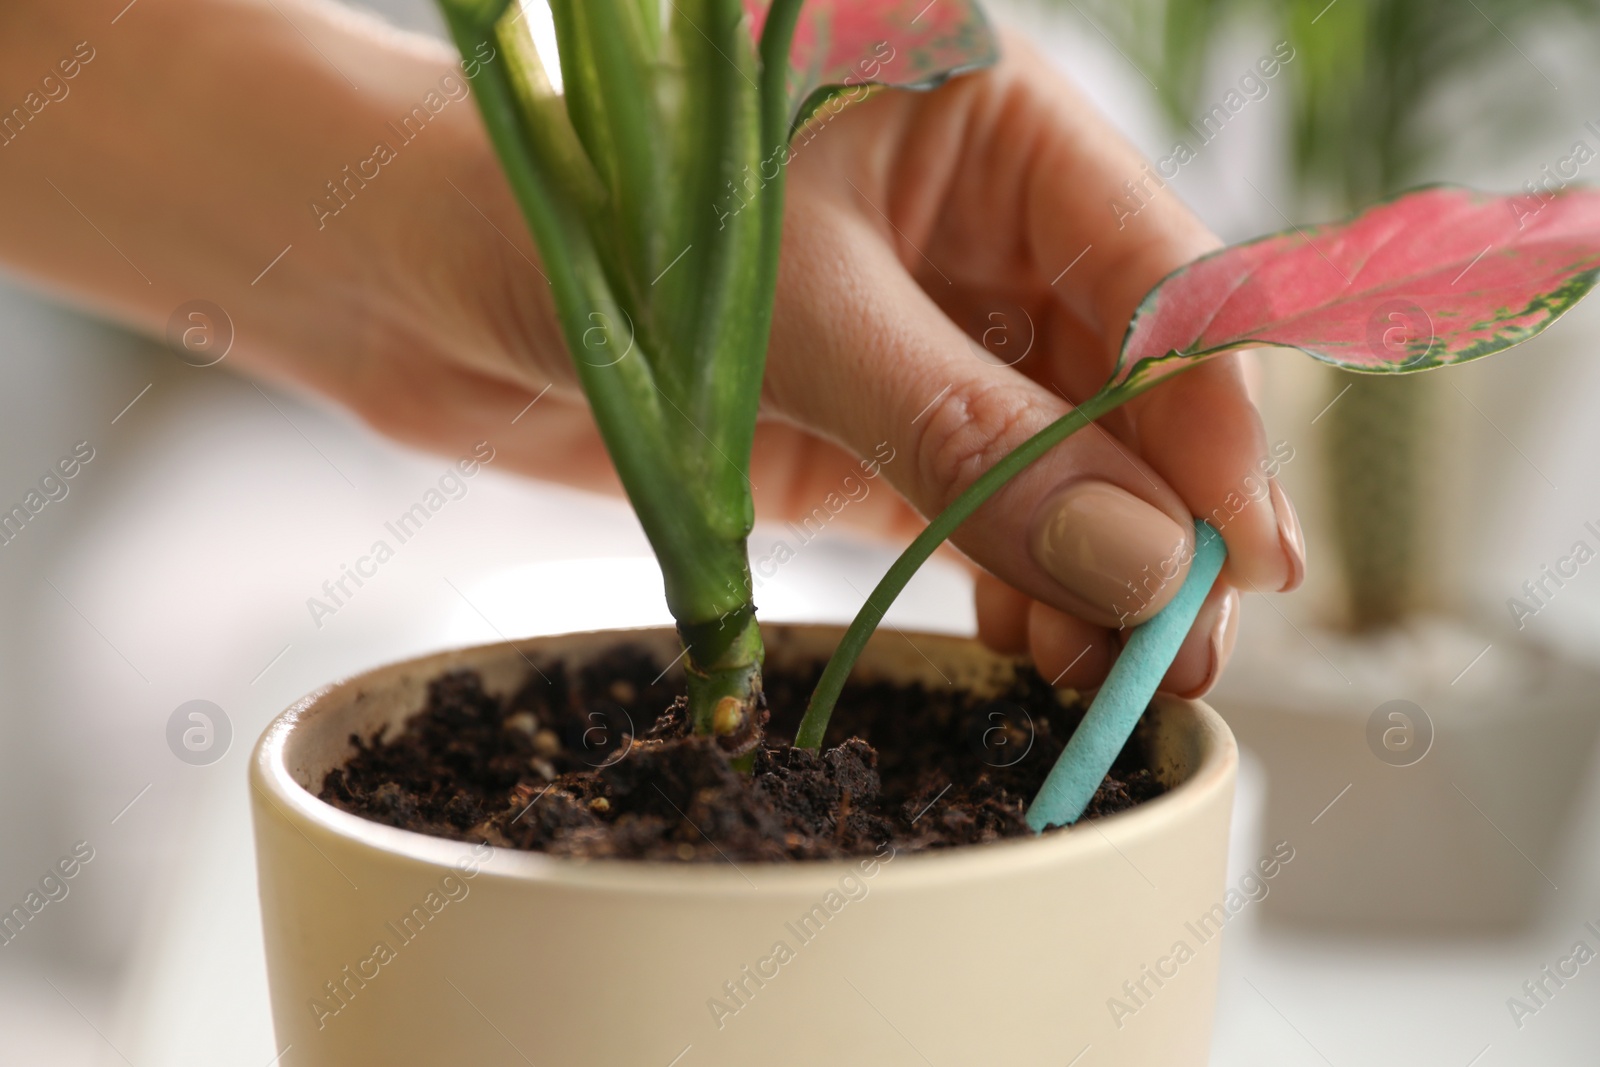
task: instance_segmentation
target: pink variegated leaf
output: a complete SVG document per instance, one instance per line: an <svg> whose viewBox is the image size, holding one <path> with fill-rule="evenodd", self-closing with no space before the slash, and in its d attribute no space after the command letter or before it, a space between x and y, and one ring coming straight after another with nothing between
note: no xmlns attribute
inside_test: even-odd
<svg viewBox="0 0 1600 1067"><path fill-rule="evenodd" d="M954 75L994 63L998 56L997 40L976 0L805 0L790 52L791 66L789 85L792 112L797 125L810 117L830 97L842 91L876 85L916 89L932 88ZM770 0L744 0L758 41Z"/></svg>
<svg viewBox="0 0 1600 1067"><path fill-rule="evenodd" d="M1542 331L1592 289L1600 272L1600 190L1573 186L1556 195L1499 197L1451 186L1432 186L1385 201L1344 222L1291 230L1220 250L1171 273L1146 296L1129 326L1113 383L1152 381L1222 351L1265 345L1291 347L1348 370L1371 373L1405 373L1468 361L1514 346Z"/></svg>

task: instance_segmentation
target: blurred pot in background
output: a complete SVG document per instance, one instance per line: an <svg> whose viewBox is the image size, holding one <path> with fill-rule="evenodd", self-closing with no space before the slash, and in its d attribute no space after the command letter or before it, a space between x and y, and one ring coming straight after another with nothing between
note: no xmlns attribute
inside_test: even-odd
<svg viewBox="0 0 1600 1067"><path fill-rule="evenodd" d="M1489 416L1441 375L1384 381L1308 370L1275 360L1275 381L1310 431L1295 434L1294 480L1317 483L1306 517L1312 548L1333 547L1312 566L1337 574L1338 583L1314 582L1282 612L1259 604L1245 621L1234 663L1216 694L1242 744L1258 751L1267 769L1266 840L1317 833L1304 862L1265 904L1267 914L1303 922L1408 928L1498 926L1527 919L1553 887L1568 812L1591 765L1597 722L1592 706L1600 673L1509 631L1501 617L1478 610L1469 529L1493 488L1466 461L1461 410L1481 425ZM1288 98L1281 167L1294 201L1280 207L1251 185L1268 222L1319 221L1430 178L1465 176L1438 172L1443 156L1459 161L1475 150L1490 164L1517 132L1536 126L1531 95L1501 93L1485 71L1506 60L1542 90L1548 81L1507 35L1559 18L1586 31L1600 25L1600 4L1589 0L1479 0L1469 12L1449 0L1301 0L1271 7L1248 0L1105 0L1078 8L1144 69L1183 145L1208 144L1236 114L1275 91ZM1371 343L1401 350L1428 335L1431 325L1419 308L1396 307L1372 322ZM1219 55L1244 40L1264 59L1225 86L1209 76ZM1470 105L1471 123L1441 121L1441 104ZM1530 178L1559 184L1572 176L1530 166ZM1178 150L1157 172L1171 180L1185 158ZM1542 185L1529 185L1527 204L1536 211Z"/></svg>

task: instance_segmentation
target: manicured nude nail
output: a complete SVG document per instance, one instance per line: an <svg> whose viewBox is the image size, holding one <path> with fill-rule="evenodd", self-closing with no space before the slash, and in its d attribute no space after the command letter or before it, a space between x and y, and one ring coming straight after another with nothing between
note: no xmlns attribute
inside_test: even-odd
<svg viewBox="0 0 1600 1067"><path fill-rule="evenodd" d="M1144 611L1179 575L1192 554L1192 531L1171 520L1165 513L1119 487L1100 481L1084 481L1072 484L1048 499L1036 515L1030 544L1035 561L1070 592L1114 617L1128 619Z"/></svg>
<svg viewBox="0 0 1600 1067"><path fill-rule="evenodd" d="M1281 547L1289 562L1289 574L1279 592L1288 592L1300 586L1304 579L1306 570L1305 548L1302 530L1296 511L1277 479L1273 477L1270 481L1270 497L1276 520Z"/></svg>
<svg viewBox="0 0 1600 1067"><path fill-rule="evenodd" d="M1181 694L1185 699L1194 699L1202 696L1214 687L1230 657L1237 639L1240 611L1240 599L1237 591L1231 591L1223 600L1209 632L1208 644L1209 662L1207 673L1201 684L1191 691Z"/></svg>

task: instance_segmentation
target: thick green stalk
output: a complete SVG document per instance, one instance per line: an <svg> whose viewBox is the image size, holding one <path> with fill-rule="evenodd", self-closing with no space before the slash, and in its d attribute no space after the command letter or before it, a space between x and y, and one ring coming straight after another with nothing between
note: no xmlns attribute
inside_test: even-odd
<svg viewBox="0 0 1600 1067"><path fill-rule="evenodd" d="M919 568L954 531L999 489L1067 437L1154 385L1154 379L1136 379L1104 388L1086 402L1046 427L990 468L933 519L887 571L866 600L826 666L813 693L795 739L796 747L820 749L832 711L853 665L890 606Z"/></svg>
<svg viewBox="0 0 1600 1067"><path fill-rule="evenodd" d="M686 503L686 480L679 465L682 416L665 403L648 360L639 351L613 361L611 351L621 352L631 339L623 335L628 317L618 304L593 242L563 191L560 176L550 172L521 121L514 83L503 56L482 64L473 80L474 94L512 190L537 241L569 349L578 356L573 362L628 495L662 563L669 606L676 618L698 624L738 617L749 605L748 557L743 537L730 536L718 519ZM446 6L451 28L463 55L485 55L501 44L493 23ZM728 664L726 655L713 655L707 674L732 669L737 676L751 677L749 664ZM606 329L604 359L584 359L600 329ZM759 644L754 645L755 677L759 669ZM731 647L750 650L748 639Z"/></svg>
<svg viewBox="0 0 1600 1067"><path fill-rule="evenodd" d="M776 174L760 188L760 242L754 300L746 340L752 346L747 358L725 369L734 392L742 393L760 389L776 288L781 241L790 109L788 94L789 53L803 0L774 0L760 39L760 160L775 160ZM722 612L710 622L685 623L678 614L680 635L689 653L686 662L691 720L695 732L754 738L747 728L760 697L764 650L751 596L753 585L742 538L737 586L727 582L724 592L740 598L738 606ZM750 440L744 439L742 457L748 457Z"/></svg>
<svg viewBox="0 0 1600 1067"><path fill-rule="evenodd" d="M755 699L761 690L761 670L764 651L753 605L748 605L724 619L696 626L679 625L680 636L690 653L685 665L692 727L699 734L734 734L744 727Z"/></svg>
<svg viewBox="0 0 1600 1067"><path fill-rule="evenodd" d="M568 347L576 354L593 351L603 329L606 344L620 351L630 340L624 334L627 317L616 303L593 244L576 219L558 209L563 200L557 180L545 170L520 121L512 83L502 58L482 64L473 82L474 95L513 192L536 238ZM682 488L673 465L667 421L648 362L637 353L611 362L608 348L606 361L573 360L598 424L635 509L653 543L705 544L711 531L700 515L682 506ZM703 553L703 565L685 574L668 574L668 599L675 612L704 599L707 619L729 609L724 588L730 569L726 557L741 557L740 546L710 546ZM480 47L499 44L494 28L451 16L451 27L463 55L477 54Z"/></svg>

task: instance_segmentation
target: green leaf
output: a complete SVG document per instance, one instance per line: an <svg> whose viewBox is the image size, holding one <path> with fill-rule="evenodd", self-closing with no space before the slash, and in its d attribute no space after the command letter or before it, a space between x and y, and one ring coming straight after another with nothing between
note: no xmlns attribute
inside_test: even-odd
<svg viewBox="0 0 1600 1067"><path fill-rule="evenodd" d="M609 252L634 279L655 267L661 254L662 180L666 159L663 109L656 93L656 31L648 30L638 0L555 0L550 4L559 48L567 112L607 199L610 224L604 234Z"/></svg>

